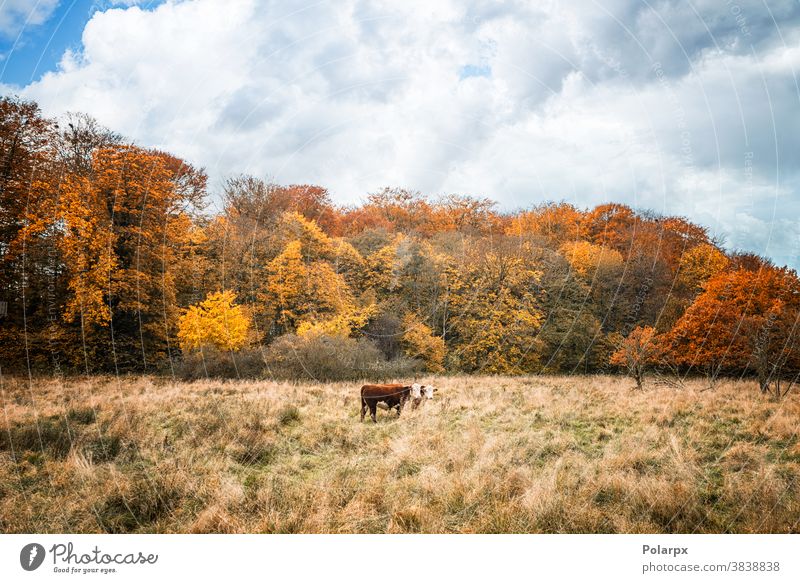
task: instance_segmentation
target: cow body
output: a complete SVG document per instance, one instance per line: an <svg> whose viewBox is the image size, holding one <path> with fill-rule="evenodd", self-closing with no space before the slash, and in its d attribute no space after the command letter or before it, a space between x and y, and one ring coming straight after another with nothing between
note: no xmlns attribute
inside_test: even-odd
<svg viewBox="0 0 800 583"><path fill-rule="evenodd" d="M414 387L412 385L394 384L366 384L361 387L361 421L363 421L368 407L373 422L377 422L376 418L376 414L378 403L385 403L388 409L397 408L398 417L402 409L411 394Z"/></svg>

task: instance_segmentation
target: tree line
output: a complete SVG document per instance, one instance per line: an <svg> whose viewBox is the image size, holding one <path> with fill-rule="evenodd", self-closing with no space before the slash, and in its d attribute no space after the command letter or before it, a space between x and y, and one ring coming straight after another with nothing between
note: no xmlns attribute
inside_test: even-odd
<svg viewBox="0 0 800 583"><path fill-rule="evenodd" d="M247 355L270 370L295 357L330 354L329 369L396 362L433 372L508 374L626 370L640 385L648 369L680 374L747 375L758 378L762 391L782 396L800 374L800 289L796 272L753 254L728 252L704 228L681 217L669 217L612 203L585 210L564 202L545 202L521 211L503 212L489 199L453 194L435 198L395 187L371 193L360 206L336 206L325 188L312 185L279 185L249 176L231 177L223 187L221 211L210 212L206 172L168 153L136 146L83 114L48 120L34 102L8 97L0 99L0 319L0 366L2 370L74 373L142 371L170 373L199 354L204 367L210 354L242 363Z"/></svg>

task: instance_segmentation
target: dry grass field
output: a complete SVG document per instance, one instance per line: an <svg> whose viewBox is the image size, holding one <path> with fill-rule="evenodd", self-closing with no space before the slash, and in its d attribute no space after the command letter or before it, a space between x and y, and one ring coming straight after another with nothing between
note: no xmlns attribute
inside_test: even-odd
<svg viewBox="0 0 800 583"><path fill-rule="evenodd" d="M542 532L553 533L690 532L800 532L800 399L791 395L780 404L762 397L753 383L729 381L705 392L699 380L678 388L650 384L644 392L632 392L630 381L615 377L591 377L467 378L432 379L439 388L436 399L414 412L407 408L401 417L379 410L378 424L359 423L358 384L305 384L207 381L184 383L149 377L96 378L77 381L3 379L0 425L0 531L7 532Z"/></svg>

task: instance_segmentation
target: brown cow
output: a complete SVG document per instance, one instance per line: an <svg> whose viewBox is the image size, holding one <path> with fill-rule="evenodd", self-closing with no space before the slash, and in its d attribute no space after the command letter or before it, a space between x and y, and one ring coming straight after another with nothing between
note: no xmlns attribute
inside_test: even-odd
<svg viewBox="0 0 800 583"><path fill-rule="evenodd" d="M419 385L385 384L366 384L361 387L361 415L360 420L363 421L368 407L373 422L377 423L376 415L378 403L380 402L385 403L388 409L397 408L398 418L403 407L410 396L416 399L420 396L420 392Z"/></svg>

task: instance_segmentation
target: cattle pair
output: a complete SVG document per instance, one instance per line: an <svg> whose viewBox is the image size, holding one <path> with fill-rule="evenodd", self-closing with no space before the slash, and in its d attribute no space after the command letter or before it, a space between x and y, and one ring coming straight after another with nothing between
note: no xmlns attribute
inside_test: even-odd
<svg viewBox="0 0 800 583"><path fill-rule="evenodd" d="M402 409L408 399L412 398L412 406L415 410L424 399L432 399L436 389L430 385L421 385L416 382L411 385L395 384L371 384L363 385L360 392L361 402L361 413L360 420L363 422L367 409L369 408L371 419L376 423L376 414L379 404L389 410L396 408L399 417Z"/></svg>

